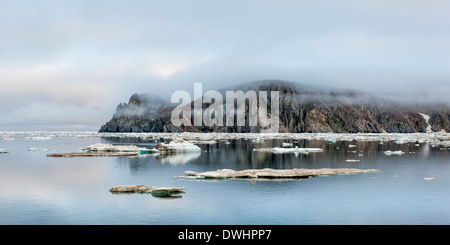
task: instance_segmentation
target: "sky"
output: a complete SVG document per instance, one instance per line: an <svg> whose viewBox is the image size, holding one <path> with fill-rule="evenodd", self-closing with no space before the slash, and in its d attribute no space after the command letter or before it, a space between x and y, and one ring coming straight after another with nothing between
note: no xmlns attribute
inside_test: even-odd
<svg viewBox="0 0 450 245"><path fill-rule="evenodd" d="M177 1L134 0L128 1L104 0L20 0L0 0L0 130L81 130L96 131L111 118L118 104L126 102L133 93L149 93L169 99L175 90L193 91L193 83L202 83L204 92L246 82L269 79L278 79L324 87L347 88L385 94L404 100L427 102L448 102L450 91L450 1L442 0L320 0L316 1L292 0L260 0L234 1L189 0Z"/></svg>

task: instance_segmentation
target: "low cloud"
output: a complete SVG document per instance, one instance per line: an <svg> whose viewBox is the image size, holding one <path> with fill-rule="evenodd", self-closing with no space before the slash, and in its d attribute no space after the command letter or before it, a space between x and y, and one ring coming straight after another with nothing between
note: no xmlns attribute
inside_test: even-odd
<svg viewBox="0 0 450 245"><path fill-rule="evenodd" d="M81 123L81 118L91 117L99 126L111 118L118 103L126 102L133 93L150 93L168 100L175 90L193 91L193 83L201 82L205 91L227 87L251 81L277 79L331 88L348 88L381 94L405 101L437 102L448 101L450 75L448 71L450 56L449 1L430 0L425 3L418 1L380 1L372 2L351 0L341 1L246 1L216 2L197 0L188 2L160 1L135 1L131 4L119 1L54 1L34 2L12 1L2 4L0 11L0 22L8 24L0 26L0 104L3 122L20 123L25 119L31 125L46 119L30 110L56 111L53 116L47 114L47 123L71 123L57 117L67 117ZM22 117L19 112L30 114Z"/></svg>

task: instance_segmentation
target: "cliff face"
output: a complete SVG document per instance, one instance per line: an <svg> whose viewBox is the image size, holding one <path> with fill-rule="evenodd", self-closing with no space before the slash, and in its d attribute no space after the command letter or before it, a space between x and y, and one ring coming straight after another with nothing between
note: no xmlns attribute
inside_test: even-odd
<svg viewBox="0 0 450 245"><path fill-rule="evenodd" d="M433 131L445 130L450 133L450 116L448 107L444 105L415 107L402 105L383 99L378 98L370 94L350 90L330 91L283 81L264 81L245 84L238 87L219 90L225 97L225 90L235 91L240 90L245 92L250 90L257 91L278 91L280 96L279 125L279 132L288 132L299 133L306 132L313 133L326 132L349 133L379 133L383 132L394 133L403 133L426 132L429 123ZM257 126L226 126L177 127L172 124L170 119L172 110L179 105L169 103L151 96L134 94L127 104L120 104L111 120L101 127L100 132L181 132L185 131L196 132L260 132L261 128ZM420 112L429 116L428 124ZM203 111L210 105L203 103ZM268 111L270 111L270 96L268 102ZM246 115L246 121L248 125L248 115ZM224 116L226 114L224 105Z"/></svg>

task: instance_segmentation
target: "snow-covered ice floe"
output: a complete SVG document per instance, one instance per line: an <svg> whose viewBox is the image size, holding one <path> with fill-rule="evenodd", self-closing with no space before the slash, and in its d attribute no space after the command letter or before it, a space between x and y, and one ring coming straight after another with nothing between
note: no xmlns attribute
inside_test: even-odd
<svg viewBox="0 0 450 245"><path fill-rule="evenodd" d="M200 172L200 173L193 171L185 171L185 176L192 180L195 176L201 179L218 179L241 178L254 180L261 179L270 179L274 180L279 179L290 179L307 178L328 175L358 174L363 173L375 172L379 172L379 170L373 169L364 169L342 168L337 168L329 169L331 168L311 169L274 169L267 168L263 169L254 169L240 170L238 171L230 169L221 169L214 171ZM182 178L181 176L176 178Z"/></svg>
<svg viewBox="0 0 450 245"><path fill-rule="evenodd" d="M140 148L134 145L116 145L100 143L97 143L86 148L87 151L94 152L139 152L140 150Z"/></svg>
<svg viewBox="0 0 450 245"><path fill-rule="evenodd" d="M436 180L436 178L432 177L425 177L422 179L427 180Z"/></svg>
<svg viewBox="0 0 450 245"><path fill-rule="evenodd" d="M169 143L160 143L154 148L160 151L161 153L170 154L184 153L195 152L200 152L201 148L189 142L182 140L173 140Z"/></svg>
<svg viewBox="0 0 450 245"><path fill-rule="evenodd" d="M31 147L27 149L29 150L27 151L32 152L48 152L52 150L50 150L45 148Z"/></svg>
<svg viewBox="0 0 450 245"><path fill-rule="evenodd" d="M387 150L389 151L384 151L384 154L389 155L399 155L406 154L402 151L393 151Z"/></svg>
<svg viewBox="0 0 450 245"><path fill-rule="evenodd" d="M89 152L131 152L141 154L151 154L158 153L161 151L157 149L151 149L135 146L137 145L115 145L109 144L99 143L90 146L82 150L86 150Z"/></svg>
<svg viewBox="0 0 450 245"><path fill-rule="evenodd" d="M300 153L319 152L323 152L323 149L317 148L298 148L297 146L294 148L284 148L280 147L266 148L257 148L253 149L253 151L262 152L282 153Z"/></svg>

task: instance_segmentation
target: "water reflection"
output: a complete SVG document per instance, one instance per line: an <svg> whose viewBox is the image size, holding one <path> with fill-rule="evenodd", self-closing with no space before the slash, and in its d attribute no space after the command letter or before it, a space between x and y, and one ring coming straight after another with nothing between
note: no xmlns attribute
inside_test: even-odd
<svg viewBox="0 0 450 245"><path fill-rule="evenodd" d="M183 154L167 155L163 155L159 154L155 155L155 158L162 163L168 163L172 165L183 165L198 158L201 154L200 152L191 152Z"/></svg>
<svg viewBox="0 0 450 245"><path fill-rule="evenodd" d="M32 147L52 150L58 152L75 152L82 148L96 143L133 144L150 148L157 144L154 139L115 137L53 137L49 140L29 140L12 134L15 140L0 140L0 148L8 149L9 153L0 155L0 224L314 224L449 224L450 213L448 209L450 180L450 161L448 147L434 147L430 144L419 142L399 144L394 141L340 141L326 140L238 139L220 140L210 145L200 144L201 152L193 155L175 155L171 156L151 155L144 157L49 158L46 151L28 151ZM200 172L225 168L237 170L253 168L322 168L327 167L379 168L380 173L329 177L280 182L258 181L255 185L241 179L215 183L173 179L189 170ZM142 184L150 186L186 186L186 192L181 197L154 197L150 195L113 195L108 191L111 186ZM267 152L254 152L254 148L281 147L283 142L290 143L301 148L320 148L324 151L306 154L275 154ZM383 151L403 151L404 155L385 155ZM347 159L361 160L347 163Z"/></svg>

